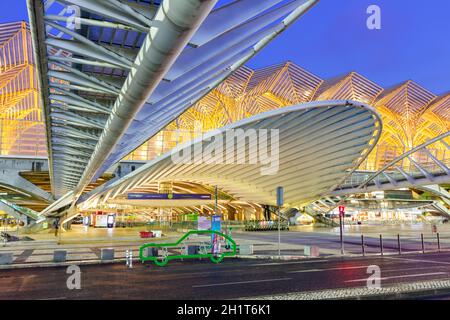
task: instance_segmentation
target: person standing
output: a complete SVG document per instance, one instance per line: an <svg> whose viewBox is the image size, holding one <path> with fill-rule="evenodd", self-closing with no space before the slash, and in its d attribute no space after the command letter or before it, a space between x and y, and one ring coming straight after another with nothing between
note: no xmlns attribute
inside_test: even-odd
<svg viewBox="0 0 450 320"><path fill-rule="evenodd" d="M55 232L55 237L59 236L58 235L59 227L59 218L57 218L53 221L53 225Z"/></svg>

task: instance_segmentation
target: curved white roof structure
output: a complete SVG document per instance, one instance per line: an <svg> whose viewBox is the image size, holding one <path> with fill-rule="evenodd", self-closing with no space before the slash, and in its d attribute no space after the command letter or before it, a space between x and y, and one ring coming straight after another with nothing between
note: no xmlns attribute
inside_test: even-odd
<svg viewBox="0 0 450 320"><path fill-rule="evenodd" d="M186 181L215 186L240 200L265 204L275 204L275 188L282 185L285 189L285 205L292 206L301 204L332 190L339 184L358 166L377 143L382 129L382 123L379 115L371 106L353 101L340 100L314 102L273 110L240 121L210 132L177 148L184 151L189 150L211 150L211 146L219 141L223 141L223 149L210 154L226 160L226 155L232 150L224 137L234 129L242 129L246 134L250 128L263 133L260 129L279 130L279 139L271 138L258 140L259 144L267 142L267 150L279 150L271 155L279 160L276 172L267 172L268 165L257 161L250 164L250 158L260 151L248 146L248 138L245 151L248 157L244 163L238 163L237 158L231 163L206 163L202 160L195 163L175 163L173 153L167 153L153 160L125 177L102 186L88 194L82 206L86 208L105 202L109 199L123 196L134 188L141 187L149 183L172 181Z"/></svg>
<svg viewBox="0 0 450 320"><path fill-rule="evenodd" d="M27 0L45 118L49 167L53 194L58 198L71 191L75 200L82 194L86 186L97 178L111 166L162 129L229 76L317 3L318 0L242 0L228 1L206 0L123 1L115 0L63 0L57 1Z"/></svg>

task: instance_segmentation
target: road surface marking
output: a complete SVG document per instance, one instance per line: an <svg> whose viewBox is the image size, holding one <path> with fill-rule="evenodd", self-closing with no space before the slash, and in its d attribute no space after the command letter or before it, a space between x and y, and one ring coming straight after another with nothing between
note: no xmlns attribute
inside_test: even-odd
<svg viewBox="0 0 450 320"><path fill-rule="evenodd" d="M428 273L416 274L404 275L396 276L382 277L378 279L383 280L384 280L400 278L419 277L423 276L440 275L446 275L449 273L445 272L436 272L432 273ZM358 279L344 281L347 283L352 282L365 282L369 279L367 278L361 278L363 279Z"/></svg>
<svg viewBox="0 0 450 320"><path fill-rule="evenodd" d="M245 281L235 282L219 283L213 284L199 285L195 285L191 287L195 288L205 287L222 286L232 285L243 284L255 283L268 282L283 281L292 280L292 278L280 278L276 279L265 279L259 280Z"/></svg>
<svg viewBox="0 0 450 320"><path fill-rule="evenodd" d="M351 267L337 268L314 269L310 269L294 271L289 271L285 273L305 273L312 272L333 271L347 270L358 269L364 269L368 268L368 265L364 266L357 266ZM424 268L422 267L416 267L412 268L392 269L382 269L382 273L391 272L406 271L417 270L421 270ZM444 266L435 266L433 267L429 267L432 268L444 268Z"/></svg>
<svg viewBox="0 0 450 320"><path fill-rule="evenodd" d="M265 266L278 265L297 264L316 263L324 262L328 262L330 260L306 260L308 261L304 261L286 262L278 262L268 263L254 264L249 265L251 266Z"/></svg>
<svg viewBox="0 0 450 320"><path fill-rule="evenodd" d="M314 269L304 270L290 271L286 273L300 273L313 272L328 271L339 270L343 270L362 269L367 269L368 265L366 265L364 266L343 267L328 268L322 269Z"/></svg>
<svg viewBox="0 0 450 320"><path fill-rule="evenodd" d="M286 273L301 273L316 272L326 271L330 269L308 269L306 270L290 271Z"/></svg>
<svg viewBox="0 0 450 320"><path fill-rule="evenodd" d="M438 264L450 265L450 262L439 261L431 260L424 260L418 259L404 258L386 257L385 258L385 259L400 260L408 261L413 262L431 263Z"/></svg>

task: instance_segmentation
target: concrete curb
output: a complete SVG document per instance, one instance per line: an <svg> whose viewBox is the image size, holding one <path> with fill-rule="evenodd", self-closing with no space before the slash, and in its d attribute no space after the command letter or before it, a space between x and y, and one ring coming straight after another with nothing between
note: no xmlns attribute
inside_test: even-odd
<svg viewBox="0 0 450 320"><path fill-rule="evenodd" d="M17 269L34 268L57 267L75 265L86 265L107 264L111 264L123 262L123 263L127 260L124 258L118 258L116 259L103 261L99 259L91 260L76 260L57 263L55 262L46 262L26 263L18 264L0 265L0 270ZM256 259L264 260L262 259L283 261L300 260L304 260L321 259L318 257L294 256L281 256L255 255L238 255L234 257L227 257L227 259L251 259L258 260ZM133 262L140 262L140 258L133 258Z"/></svg>
<svg viewBox="0 0 450 320"><path fill-rule="evenodd" d="M122 262L125 263L126 259L124 258L119 258L112 260L89 260L69 261L57 263L55 262L46 262L30 263L20 264L0 265L0 270L18 269L35 268L58 267L74 265L80 266L83 265L87 265L110 264L118 263ZM140 262L139 258L133 258L133 262Z"/></svg>
<svg viewBox="0 0 450 320"><path fill-rule="evenodd" d="M280 260L289 260L312 259L320 259L343 258L359 258L380 257L380 258L384 257L388 257L395 256L399 257L417 254L434 254L439 253L436 249L436 251L429 250L424 253L421 251L414 251L404 252L400 255L395 252L386 252L382 255L379 253L369 253L364 255L360 254L343 254L345 255L337 254L331 254L324 256L316 257L312 257L300 255L283 255L279 256L277 255L260 255L254 254L256 255L237 255L238 258L251 259L257 259ZM440 252L444 252L449 250L441 250Z"/></svg>
<svg viewBox="0 0 450 320"><path fill-rule="evenodd" d="M312 257L300 255L263 255L259 254L247 255L240 255L238 254L234 257L229 257L226 259L240 259L261 260L284 261L313 260L327 259L350 258L381 257L400 256L397 253L386 253L382 256L379 254L376 253L372 254L367 254L364 256L360 254L347 254L343 256L338 254L316 257ZM52 262L34 262L18 264L0 265L0 270L28 268L53 267L75 265L84 265L107 264L125 262L125 258L118 258L113 260L103 261L99 259L87 260L75 260L58 263ZM401 256L406 256L410 254L416 254L421 252L404 252ZM133 261L140 262L139 258L133 258ZM425 253L436 253L438 253L430 251Z"/></svg>
<svg viewBox="0 0 450 320"><path fill-rule="evenodd" d="M297 260L314 259L318 259L319 257L296 256L291 256L293 255L287 256L281 256L275 255L277 256L271 255L239 255L239 254L234 258L251 259L262 259L275 260L284 261Z"/></svg>
<svg viewBox="0 0 450 320"><path fill-rule="evenodd" d="M0 265L0 270L31 268L51 267L55 267L75 265L84 265L107 264L125 262L125 258L118 258L116 259L103 261L99 259L87 260L75 260L57 263L55 262L35 262L18 264ZM318 260L328 258L340 258L341 256L316 257L284 255L286 256L262 255L239 255L239 254L234 257L227 257L227 259L239 259L262 260L285 261L312 260ZM140 258L133 258L133 262L140 262ZM344 256L347 257L359 257L357 256Z"/></svg>

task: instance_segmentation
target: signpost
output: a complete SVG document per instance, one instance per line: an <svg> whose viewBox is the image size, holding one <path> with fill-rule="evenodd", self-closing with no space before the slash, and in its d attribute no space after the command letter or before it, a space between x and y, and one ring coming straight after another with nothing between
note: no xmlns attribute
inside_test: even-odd
<svg viewBox="0 0 450 320"><path fill-rule="evenodd" d="M218 188L219 187L215 186L215 196L214 194L215 200L215 208L214 206L215 215L218 215Z"/></svg>
<svg viewBox="0 0 450 320"><path fill-rule="evenodd" d="M221 226L220 217L218 214L218 188L219 187L215 186L214 191L214 214L211 218L211 230L220 232L221 230ZM217 234L212 234L211 243L212 241L212 253L214 254L218 254L219 252L219 240Z"/></svg>
<svg viewBox="0 0 450 320"><path fill-rule="evenodd" d="M278 225L278 255L281 256L281 247L280 249L281 236L280 221L281 223L280 208L283 206L284 202L284 188L280 186L281 187L277 187L276 192L277 199L277 203Z"/></svg>
<svg viewBox="0 0 450 320"><path fill-rule="evenodd" d="M216 232L211 235L212 249L212 253L215 254L219 254L220 252L220 245L219 236ZM221 232L221 217L218 215L213 215L211 221L211 230L214 231Z"/></svg>
<svg viewBox="0 0 450 320"><path fill-rule="evenodd" d="M339 206L339 213L340 231L340 236L341 252L342 256L344 253L344 249L343 232L343 220L345 216L345 206Z"/></svg>

